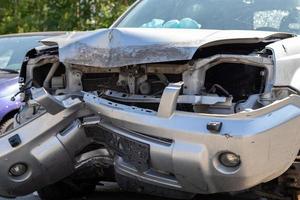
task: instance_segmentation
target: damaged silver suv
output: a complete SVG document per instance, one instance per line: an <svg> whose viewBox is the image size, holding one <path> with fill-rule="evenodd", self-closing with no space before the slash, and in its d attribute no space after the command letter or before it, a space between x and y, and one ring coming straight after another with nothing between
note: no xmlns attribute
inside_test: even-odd
<svg viewBox="0 0 300 200"><path fill-rule="evenodd" d="M254 190L259 194L277 199L289 197L297 200L300 186L300 167L297 161L300 144L300 55L300 0L142 0L137 2L110 28L87 32L74 33L44 40L43 45L28 52L22 67L20 81L22 98L24 105L15 117L14 129L0 138L0 195L10 197L24 195L37 190L43 199L57 199L92 191L100 180L116 181L123 190L179 199L193 198L197 194L232 193Z"/></svg>

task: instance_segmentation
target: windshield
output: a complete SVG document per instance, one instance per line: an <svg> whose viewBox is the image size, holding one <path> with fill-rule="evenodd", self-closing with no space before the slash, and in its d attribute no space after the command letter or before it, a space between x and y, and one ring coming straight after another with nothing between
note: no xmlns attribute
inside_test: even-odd
<svg viewBox="0 0 300 200"><path fill-rule="evenodd" d="M204 29L235 30L255 30L272 31L289 32L299 34L300 32L300 0L142 0L118 23L117 27L123 27L134 28L138 27L149 28L181 28Z"/></svg>
<svg viewBox="0 0 300 200"><path fill-rule="evenodd" d="M0 69L12 70L16 71L20 70L23 61L26 53L31 49L35 47L39 46L39 42L40 40L45 38L45 36L26 36L22 37L8 37L0 38Z"/></svg>

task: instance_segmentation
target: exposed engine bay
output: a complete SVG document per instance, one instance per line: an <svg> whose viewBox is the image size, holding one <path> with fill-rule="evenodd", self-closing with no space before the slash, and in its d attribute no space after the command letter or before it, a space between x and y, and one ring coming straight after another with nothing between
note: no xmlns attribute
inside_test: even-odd
<svg viewBox="0 0 300 200"><path fill-rule="evenodd" d="M217 114L231 114L243 111L247 109L257 109L265 106L273 102L273 98L264 96L264 94L270 95L272 91L271 87L273 76L273 66L272 55L270 51L265 51L259 45L252 47L255 49L243 49L232 54L232 49L222 49L222 52L215 52L215 55L204 55L206 51L212 51L209 49L203 49L199 54L200 58L195 59L191 61L182 61L166 63L158 63L109 68L90 67L77 65L69 65L66 73L66 66L58 61L55 56L46 58L43 63L51 60L55 62L37 67L33 64L32 71L33 80L32 87L38 88L43 87L52 95L57 96L70 94L70 91L76 92L81 91L92 93L109 100L128 105L140 107L157 111L164 89L170 84L181 83L182 87L177 104L179 110L190 112ZM240 44L236 44L236 47L230 48L239 48ZM67 82L71 82L71 84L66 85ZM71 73L71 75L65 75Z"/></svg>

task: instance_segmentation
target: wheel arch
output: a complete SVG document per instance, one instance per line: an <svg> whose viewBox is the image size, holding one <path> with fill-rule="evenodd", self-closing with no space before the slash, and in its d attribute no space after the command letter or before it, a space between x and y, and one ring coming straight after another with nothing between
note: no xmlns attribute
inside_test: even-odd
<svg viewBox="0 0 300 200"><path fill-rule="evenodd" d="M4 115L2 119L1 120L0 124L4 124L2 123L6 121L9 119L14 117L16 113L17 114L19 110L20 109L15 109L13 110L12 110Z"/></svg>

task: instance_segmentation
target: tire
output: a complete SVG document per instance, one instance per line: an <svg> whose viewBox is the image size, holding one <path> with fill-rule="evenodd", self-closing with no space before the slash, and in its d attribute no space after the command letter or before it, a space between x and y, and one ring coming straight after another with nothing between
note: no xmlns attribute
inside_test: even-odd
<svg viewBox="0 0 300 200"><path fill-rule="evenodd" d="M11 118L7 120L2 123L0 127L0 136L6 135L5 134L6 132L13 129L14 122L14 118Z"/></svg>
<svg viewBox="0 0 300 200"><path fill-rule="evenodd" d="M72 181L62 181L46 187L40 190L38 190L38 194L41 199L44 200L52 200L65 199L69 199L77 197L81 197L88 194L95 192L96 186L96 184L92 183L85 183L83 182L79 183L75 183Z"/></svg>

